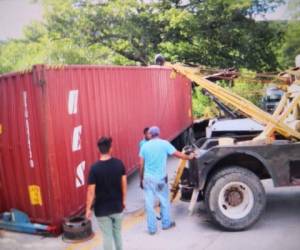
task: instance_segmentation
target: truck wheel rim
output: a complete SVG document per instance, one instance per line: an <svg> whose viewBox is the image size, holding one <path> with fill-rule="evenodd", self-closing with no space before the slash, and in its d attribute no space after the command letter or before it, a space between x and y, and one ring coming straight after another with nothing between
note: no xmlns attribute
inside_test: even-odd
<svg viewBox="0 0 300 250"><path fill-rule="evenodd" d="M218 202L219 208L223 214L227 217L231 219L239 219L243 218L249 214L252 209L254 205L254 198L253 193L249 186L244 183L240 182L230 182L224 186L221 190L219 194Z"/></svg>

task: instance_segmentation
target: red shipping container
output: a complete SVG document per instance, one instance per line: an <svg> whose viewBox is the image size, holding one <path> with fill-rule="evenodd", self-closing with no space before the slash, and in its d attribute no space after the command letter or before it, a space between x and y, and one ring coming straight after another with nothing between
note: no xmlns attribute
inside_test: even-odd
<svg viewBox="0 0 300 250"><path fill-rule="evenodd" d="M55 225L60 225L64 217L71 216L84 209L86 194L86 180L90 166L99 156L96 145L97 139L103 135L109 135L113 137L113 151L115 156L121 159L125 164L129 174L135 170L138 160L138 143L142 136L143 128L150 125L158 125L161 129L163 138L171 140L192 124L191 105L191 85L187 79L179 75L172 77L170 69L162 67L111 67L89 66L69 66L56 68L39 65L29 72L7 74L0 76L0 212L7 211L11 208L17 208L27 213L34 222Z"/></svg>

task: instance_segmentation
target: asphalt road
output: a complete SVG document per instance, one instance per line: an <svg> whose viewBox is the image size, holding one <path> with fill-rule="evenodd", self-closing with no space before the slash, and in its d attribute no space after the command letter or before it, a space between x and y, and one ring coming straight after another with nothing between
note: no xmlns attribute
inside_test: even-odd
<svg viewBox="0 0 300 250"><path fill-rule="evenodd" d="M288 188L273 188L271 181L265 181L264 184L267 194L267 207L265 212L259 221L252 227L246 231L238 232L224 232L212 224L203 207L203 204L199 203L195 213L191 216L188 215L188 203L177 201L172 205L172 215L177 224L175 228L167 231L159 230L157 234L152 236L148 235L146 231L146 227L145 216L140 209L143 205L143 195L141 191L138 187L138 180L137 176L132 176L129 181L128 207L125 213L123 227L123 241L125 250L186 250L253 250L300 250L300 187ZM101 249L101 233L94 219L93 224L95 236L92 240L79 244L69 244L62 242L61 237L55 238L43 238L43 237L0 231L0 249L5 250L26 249L39 250L41 249L46 250L51 249L60 250L84 250ZM170 173L171 177L178 162L171 158L168 163Z"/></svg>
<svg viewBox="0 0 300 250"><path fill-rule="evenodd" d="M138 224L129 232L125 233L124 238L126 249L141 249L182 250L186 249L209 250L279 250L300 250L300 188L295 188L273 189L271 181L264 182L267 192L267 207L265 212L257 224L246 231L240 232L225 232L214 226L203 209L203 204L199 204L197 213L189 217L187 210L189 204L182 202L177 202L172 208L177 227L169 231L159 231L157 235L153 236L147 236L145 229L145 223Z"/></svg>

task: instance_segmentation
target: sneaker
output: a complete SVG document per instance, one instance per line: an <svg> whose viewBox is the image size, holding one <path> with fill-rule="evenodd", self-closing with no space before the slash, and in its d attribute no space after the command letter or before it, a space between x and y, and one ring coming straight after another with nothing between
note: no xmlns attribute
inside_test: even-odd
<svg viewBox="0 0 300 250"><path fill-rule="evenodd" d="M172 228L176 226L176 224L173 220L168 227L162 228L163 230L167 230Z"/></svg>
<svg viewBox="0 0 300 250"><path fill-rule="evenodd" d="M148 235L152 235L156 234L156 231L152 231L148 232L150 234Z"/></svg>

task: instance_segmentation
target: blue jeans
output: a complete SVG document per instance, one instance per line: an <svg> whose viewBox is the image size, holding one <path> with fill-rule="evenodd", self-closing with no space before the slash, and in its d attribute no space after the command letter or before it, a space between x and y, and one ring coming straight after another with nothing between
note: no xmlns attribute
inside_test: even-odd
<svg viewBox="0 0 300 250"><path fill-rule="evenodd" d="M169 227L171 223L170 210L169 191L168 186L165 180L157 181L149 178L145 178L143 183L144 187L145 199L145 207L147 215L147 222L148 232L153 233L157 231L157 221L155 212L154 207L156 199L157 197L160 203L160 211L162 223L162 227L164 228L168 228Z"/></svg>
<svg viewBox="0 0 300 250"><path fill-rule="evenodd" d="M121 228L122 220L122 214L120 213L115 213L117 214L112 214L107 216L97 217L97 220L99 224L102 233L103 239L103 249L106 250L113 250L113 242L114 242L116 250L122 250Z"/></svg>

